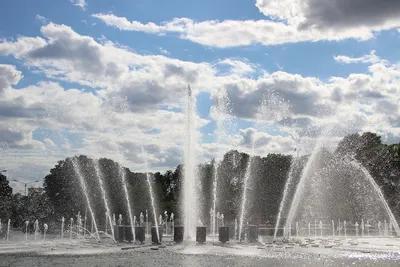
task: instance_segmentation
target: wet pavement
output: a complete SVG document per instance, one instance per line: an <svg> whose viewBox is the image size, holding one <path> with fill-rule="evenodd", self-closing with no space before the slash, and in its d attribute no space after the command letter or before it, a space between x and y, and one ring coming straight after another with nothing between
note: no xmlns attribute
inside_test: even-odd
<svg viewBox="0 0 400 267"><path fill-rule="evenodd" d="M394 238L332 239L334 238L316 239L306 238L302 239L294 239L284 243L268 241L255 244L241 244L232 242L224 245L209 243L201 245L194 243L188 243L176 245L170 242L165 242L162 246L131 244L113 244L109 242L99 242L84 240L57 240L42 242L18 242L10 243L0 242L0 267L7 266L117 266L198 266L206 267L211 266L400 266L400 239Z"/></svg>

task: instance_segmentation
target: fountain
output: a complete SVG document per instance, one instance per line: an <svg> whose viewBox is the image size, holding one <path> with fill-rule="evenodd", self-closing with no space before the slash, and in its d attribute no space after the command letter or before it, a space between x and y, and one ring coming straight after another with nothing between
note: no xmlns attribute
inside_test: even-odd
<svg viewBox="0 0 400 267"><path fill-rule="evenodd" d="M297 212L297 207L299 206L301 195L302 197L305 186L305 183L307 179L307 177L311 175L312 164L316 161L317 157L316 153L312 153L306 165L303 170L302 174L293 198L292 201L289 211L287 221L286 220L286 225L290 225L292 222L294 218L295 212ZM316 149L317 151L322 144L317 144L317 147ZM284 201L286 200L281 200Z"/></svg>
<svg viewBox="0 0 400 267"><path fill-rule="evenodd" d="M66 218L62 217L61 222L61 239L65 238L64 237L64 229L65 219ZM35 233L36 231L36 226L35 228Z"/></svg>
<svg viewBox="0 0 400 267"><path fill-rule="evenodd" d="M139 215L139 226L143 226L144 220L144 216L142 211ZM134 216L135 220L136 222L136 216Z"/></svg>
<svg viewBox="0 0 400 267"><path fill-rule="evenodd" d="M85 209L84 224L84 229L87 229L87 208ZM83 237L85 238L86 233L85 231Z"/></svg>
<svg viewBox="0 0 400 267"><path fill-rule="evenodd" d="M70 235L70 240L72 240L73 228L73 224L74 220L72 217L70 220L70 225L69 229Z"/></svg>
<svg viewBox="0 0 400 267"><path fill-rule="evenodd" d="M29 221L25 221L25 241L29 240L28 239L28 229Z"/></svg>
<svg viewBox="0 0 400 267"><path fill-rule="evenodd" d="M388 229L386 220L384 220L384 236L388 236Z"/></svg>
<svg viewBox="0 0 400 267"><path fill-rule="evenodd" d="M319 223L320 233L321 238L323 235L323 224L321 220Z"/></svg>
<svg viewBox="0 0 400 267"><path fill-rule="evenodd" d="M224 140L227 140L227 133L229 129L233 126L230 103L225 89L219 91L216 97L216 110L215 114L216 118L216 140L217 144L222 144ZM211 226L213 241L216 234L216 218L215 213L217 209L218 193L218 177L219 179L218 171L219 165L218 160L214 160L213 169L214 169L213 178L213 198L212 203Z"/></svg>
<svg viewBox="0 0 400 267"><path fill-rule="evenodd" d="M184 158L184 170L183 193L182 212L184 224L184 239L194 241L196 234L196 225L199 219L199 212L198 189L197 166L196 155L195 151L196 147L196 135L195 137L196 127L195 119L196 109L195 98L189 84L186 97L184 110L185 112L185 135Z"/></svg>
<svg viewBox="0 0 400 267"><path fill-rule="evenodd" d="M91 215L92 220L95 230L95 231L97 234L97 240L100 240L100 235L99 237L97 226L95 217L87 190L83 175L81 173L79 165L76 158L75 157L72 161L72 162L74 169L75 172L78 177L81 187L85 197L87 206Z"/></svg>
<svg viewBox="0 0 400 267"><path fill-rule="evenodd" d="M148 210L145 211L146 215L145 214L146 222L146 232L148 236L149 234L149 221L148 214Z"/></svg>
<svg viewBox="0 0 400 267"><path fill-rule="evenodd" d="M94 160L94 166L97 178L97 180L100 186L102 197L106 211L105 216L106 214L106 233L107 231L107 220L108 220L110 225L112 225L111 211L110 210L108 201L106 193L104 186L104 182L103 181L104 179L101 171L100 168L98 160ZM111 235L113 239L114 237L114 229L115 228L111 227Z"/></svg>
<svg viewBox="0 0 400 267"><path fill-rule="evenodd" d="M216 240L214 240L216 233L216 226L215 228L216 222L216 218L215 214L216 210L217 194L218 178L218 165L217 161L214 161L214 170L213 189L213 206L210 211L211 213L211 228L212 232L213 242Z"/></svg>
<svg viewBox="0 0 400 267"><path fill-rule="evenodd" d="M251 155L248 160L245 176L243 189L243 193L241 205L240 209L239 226L239 240L243 239L242 238L243 225L244 221L246 205L247 195L248 188L248 184L251 173L251 162L252 160Z"/></svg>
<svg viewBox="0 0 400 267"><path fill-rule="evenodd" d="M363 238L364 234L364 222L362 218L361 223L361 235Z"/></svg>
<svg viewBox="0 0 400 267"><path fill-rule="evenodd" d="M149 173L146 173L146 178L150 195L151 201L151 205L153 213L153 218L155 223L157 239L157 243L159 243L161 242L158 224L157 221L157 215L155 203L154 194L152 187L151 181L151 177ZM143 146L141 146L141 156L143 161L146 168L148 167L147 162L144 157L145 151ZM143 221L143 213L141 213L141 225Z"/></svg>
<svg viewBox="0 0 400 267"><path fill-rule="evenodd" d="M133 240L137 239L136 238L135 234L135 230L134 226L133 217L130 199L129 200L129 195L127 187L126 178L126 173L122 166L120 166L119 169L119 175L122 181L123 189L124 194L129 216L130 224L133 235ZM120 216L122 216L121 213Z"/></svg>
<svg viewBox="0 0 400 267"><path fill-rule="evenodd" d="M7 235L6 240L9 241L10 233L10 227L11 219L9 219L7 225L7 233L6 237Z"/></svg>
<svg viewBox="0 0 400 267"><path fill-rule="evenodd" d="M160 236L159 229L157 221L156 211L154 198L153 191L150 179L150 174L148 173L146 173L146 177L150 193L152 209L153 211L153 216L155 224L157 237L157 243L160 243Z"/></svg>
<svg viewBox="0 0 400 267"><path fill-rule="evenodd" d="M397 236L400 236L400 229L398 224L390 208L385 199L381 190L374 180L373 178L365 167L363 166L353 158L351 158L350 161L351 164L362 171L370 184L371 184L374 189L375 192L378 196L381 203L383 204L386 211L389 216L390 222L394 227L395 233L396 231Z"/></svg>
<svg viewBox="0 0 400 267"><path fill-rule="evenodd" d="M45 222L43 226L44 227L43 232L43 239L45 242L46 238L46 234L48 229L48 226Z"/></svg>
<svg viewBox="0 0 400 267"><path fill-rule="evenodd" d="M379 236L382 236L382 224L380 220L378 223L378 230Z"/></svg>
<svg viewBox="0 0 400 267"><path fill-rule="evenodd" d="M289 173L288 176L287 183L286 181L283 193L282 200L280 204L278 213L275 226L274 233L274 238L278 237L277 236L278 231L282 214L283 211L285 206L288 199L289 190L294 178L294 177L293 173L298 164L297 163L297 158L294 160L292 160Z"/></svg>
<svg viewBox="0 0 400 267"><path fill-rule="evenodd" d="M77 224L76 225L77 231L76 229L77 234L80 238L82 230L82 219L80 213L81 212L78 212L76 220ZM93 219L92 221L91 228L91 232L93 232Z"/></svg>
<svg viewBox="0 0 400 267"><path fill-rule="evenodd" d="M164 211L164 222L165 228L164 226L165 230L165 234L168 235L168 219L169 219L167 211Z"/></svg>
<svg viewBox="0 0 400 267"><path fill-rule="evenodd" d="M314 236L317 236L317 222L318 221L314 220Z"/></svg>
<svg viewBox="0 0 400 267"><path fill-rule="evenodd" d="M107 235L108 231L108 221L109 219L111 223L111 218L109 214L106 212L105 213L105 232ZM114 237L114 234L113 235Z"/></svg>
<svg viewBox="0 0 400 267"><path fill-rule="evenodd" d="M235 223L234 228L234 232L235 230L234 235L234 239L235 241L238 240L238 236L236 235L238 235L237 230L238 232L238 222L236 217L234 223Z"/></svg>
<svg viewBox="0 0 400 267"><path fill-rule="evenodd" d="M400 234L400 230L392 212L389 207L382 193L372 177L366 169L353 158L346 156L338 155L328 150L322 146L323 141L320 141L309 158L304 168L302 173L292 200L286 223L287 229L289 228L295 218L300 221L304 222L311 216L327 219L331 219L331 234L334 236L341 233L342 226L338 218L347 218L358 221L361 236L365 236L365 231L366 227L363 217L371 218L376 221L381 218L388 218L398 236Z"/></svg>
<svg viewBox="0 0 400 267"><path fill-rule="evenodd" d="M357 221L355 224L356 237L357 236L358 238L359 234L359 225Z"/></svg>

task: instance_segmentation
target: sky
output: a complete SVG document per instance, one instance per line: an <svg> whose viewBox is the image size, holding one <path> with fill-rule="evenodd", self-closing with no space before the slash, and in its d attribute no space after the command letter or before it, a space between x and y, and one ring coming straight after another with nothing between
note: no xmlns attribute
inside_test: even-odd
<svg viewBox="0 0 400 267"><path fill-rule="evenodd" d="M336 142L346 134L367 131L377 132L387 144L400 142L400 63L400 2L396 0L246 0L191 1L187 0L158 1L154 0L42 0L32 1L14 0L1 2L0 10L0 169L6 169L9 179L22 182L41 181L30 186L40 186L42 179L58 161L74 155L84 154L94 158L108 157L120 162L133 171L163 171L174 168L183 162L183 143L185 134L183 101L189 83L196 97L196 149L198 162L206 162L232 149L263 156L269 153L295 154L294 148L305 154L322 138ZM23 183L11 182L16 191L23 188Z"/></svg>

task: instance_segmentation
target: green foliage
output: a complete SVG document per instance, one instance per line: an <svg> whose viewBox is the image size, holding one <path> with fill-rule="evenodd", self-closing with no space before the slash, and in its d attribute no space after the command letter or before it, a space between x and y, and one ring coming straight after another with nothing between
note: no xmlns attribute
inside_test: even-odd
<svg viewBox="0 0 400 267"><path fill-rule="evenodd" d="M12 219L15 226L21 226L25 220L59 221L63 215L67 220L79 214L84 215L87 211L87 203L79 179L74 169L73 160L77 163L82 174L98 223L101 227L105 222L105 205L96 170L96 162L84 155L59 161L44 179L44 193L26 197L19 194L12 195L12 191L5 176L0 174L0 215L3 222L8 218ZM323 197L327 202L338 203L342 200L353 201L354 191L344 189L349 188L347 183L359 175L350 170L345 170L343 166L338 164L338 159L348 156L354 157L366 167L382 190L396 216L400 218L400 144L387 145L382 143L380 137L373 133L347 135L341 140L335 152L321 151L318 157L322 159L319 167L328 170L330 177L336 177L325 185L331 188L332 194L328 193ZM295 160L291 156L279 154L269 154L264 157L254 156L252 160L251 176L249 181L247 218L253 222L275 221L291 165L296 166L293 172L293 183L290 195L293 194L307 160L308 155ZM201 192L200 199L202 213L201 218L203 223L209 223L209 212L213 205L213 183L216 172L218 177L216 210L224 214L227 221L239 217L246 170L250 159L248 154L232 150L225 154L222 161L216 164L214 160L198 165ZM134 173L110 159L100 158L98 165L111 212L117 215L121 213L127 223L127 208L121 176L122 171L126 174L127 189L132 206L133 214L139 217L139 213L148 211L149 219L153 220L149 190L145 173ZM164 173L157 172L149 175L154 192L157 214L174 212L177 222L180 218L183 165L179 165L174 171L169 170ZM356 210L352 211L343 206L339 210L357 214ZM342 195L334 194L334 190L344 192Z"/></svg>
<svg viewBox="0 0 400 267"><path fill-rule="evenodd" d="M12 189L9 185L9 180L8 182L7 177L2 174L0 174L0 218L3 222L7 220L11 214L11 207L12 193Z"/></svg>

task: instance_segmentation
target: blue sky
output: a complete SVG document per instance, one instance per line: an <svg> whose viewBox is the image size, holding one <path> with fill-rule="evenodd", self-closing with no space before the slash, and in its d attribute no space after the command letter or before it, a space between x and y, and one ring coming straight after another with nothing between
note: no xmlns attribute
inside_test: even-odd
<svg viewBox="0 0 400 267"><path fill-rule="evenodd" d="M233 147L248 152L255 143L255 154L280 153L291 153L298 143L310 144L318 138L314 133L329 126L341 130L332 139L337 140L346 133L357 131L376 131L389 143L400 142L399 110L397 103L399 95L400 6L388 0L366 6L360 1L354 1L355 10L350 10L339 1L322 0L317 6L314 0L301 0L302 6L288 0L276 1L252 0L186 1L180 0L164 1L146 0L96 1L84 0L30 1L14 0L0 5L0 99L4 108L0 109L1 131L0 143L3 168L10 169L11 174L25 180L41 179L58 159L81 153L96 157L106 156L114 157L133 170L167 170L182 162L182 138L183 124L182 103L184 90L189 82L197 94L198 160L204 161L217 157ZM143 143L148 145L147 156L148 166L135 154ZM258 109L262 99L268 111ZM30 165L33 171L28 173L21 170ZM384 4L393 5L391 11L384 8ZM329 12L328 3L336 7Z"/></svg>

